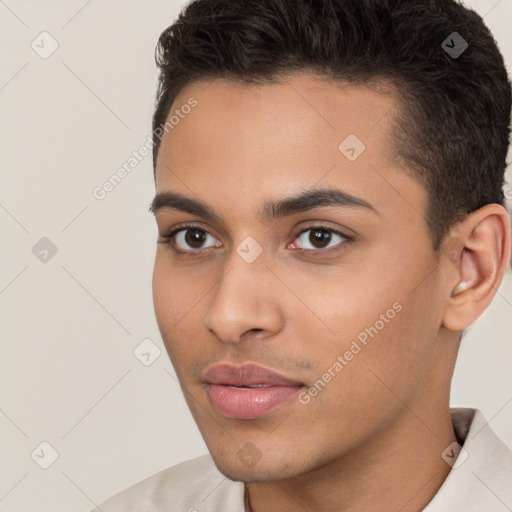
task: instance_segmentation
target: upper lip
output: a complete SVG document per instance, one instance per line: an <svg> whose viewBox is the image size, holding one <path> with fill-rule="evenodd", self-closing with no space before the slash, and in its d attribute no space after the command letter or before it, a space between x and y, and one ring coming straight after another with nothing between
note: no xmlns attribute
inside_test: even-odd
<svg viewBox="0 0 512 512"><path fill-rule="evenodd" d="M253 364L246 364L239 366L234 366L227 364L219 364L210 368L204 375L204 380L209 383L214 384L237 386L266 385L271 386L300 386L304 384L297 381L285 377L269 369Z"/></svg>

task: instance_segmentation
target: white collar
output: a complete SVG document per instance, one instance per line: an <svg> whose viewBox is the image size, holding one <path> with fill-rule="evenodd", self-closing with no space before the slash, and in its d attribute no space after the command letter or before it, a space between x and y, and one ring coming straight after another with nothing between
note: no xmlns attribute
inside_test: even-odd
<svg viewBox="0 0 512 512"><path fill-rule="evenodd" d="M464 443L452 469L439 490L423 512L446 512L450 511L479 512L512 512L512 452L496 435L478 409L460 408L452 408L451 412L452 422L458 438L463 439Z"/></svg>

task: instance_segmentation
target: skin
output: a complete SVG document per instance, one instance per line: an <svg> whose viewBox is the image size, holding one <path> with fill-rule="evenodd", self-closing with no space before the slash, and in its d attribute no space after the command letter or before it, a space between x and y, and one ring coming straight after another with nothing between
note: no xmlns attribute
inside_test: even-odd
<svg viewBox="0 0 512 512"><path fill-rule="evenodd" d="M329 83L312 75L292 74L279 84L246 86L219 79L191 83L177 96L172 110L194 97L199 104L164 136L157 161L156 193L171 191L206 202L220 217L213 220L167 207L155 212L159 235L153 277L154 306L159 329L192 414L219 470L231 479L245 482L252 512L289 511L421 511L432 499L451 469L440 455L455 439L449 411L449 390L461 333L488 307L500 283L510 256L509 218L503 206L487 205L453 228L440 252L434 253L426 222L427 195L424 187L394 161L390 138L393 116L400 104L391 89ZM294 399L261 418L247 420L228 418L218 413L210 403L202 377L214 363L256 363L311 387L349 348L360 333L376 323L396 302L403 308L305 405ZM359 207L321 207L262 223L257 214L265 200L278 200L315 187L335 187L372 205L374 209ZM191 257L175 254L172 240L162 238L171 227L190 222L207 233L202 245L175 239L179 249L196 253ZM337 148L350 133L365 143L367 149L352 163ZM248 264L235 250L250 235L264 250L254 262ZM323 245L312 238L319 223L353 238L352 242L333 233ZM255 455L250 464L240 456L249 450Z"/></svg>

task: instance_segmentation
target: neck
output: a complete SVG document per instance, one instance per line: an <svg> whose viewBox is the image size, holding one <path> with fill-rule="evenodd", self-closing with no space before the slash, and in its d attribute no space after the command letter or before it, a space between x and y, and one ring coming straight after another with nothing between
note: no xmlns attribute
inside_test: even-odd
<svg viewBox="0 0 512 512"><path fill-rule="evenodd" d="M385 430L341 458L311 472L289 480L252 483L246 485L247 510L251 512L270 512L276 510L283 512L301 511L346 512L358 510L372 511L395 510L402 512L421 512L435 495L448 475L451 468L440 455L453 442L457 442L451 419L448 402L439 411L433 411L428 408L413 408L424 412L420 415L406 406L398 419Z"/></svg>

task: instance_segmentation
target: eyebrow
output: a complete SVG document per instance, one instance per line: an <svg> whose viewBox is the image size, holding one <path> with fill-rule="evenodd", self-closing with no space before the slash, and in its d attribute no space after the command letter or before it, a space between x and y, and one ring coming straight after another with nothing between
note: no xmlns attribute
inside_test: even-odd
<svg viewBox="0 0 512 512"><path fill-rule="evenodd" d="M315 188L278 201L269 200L265 202L258 216L261 222L267 222L279 219L284 217L322 207L363 208L378 214L374 206L364 200L355 197L335 188ZM157 194L149 206L149 211L155 215L160 211L166 209L173 209L182 211L208 219L221 222L221 216L217 214L213 208L203 201L187 197L175 192L168 191Z"/></svg>

